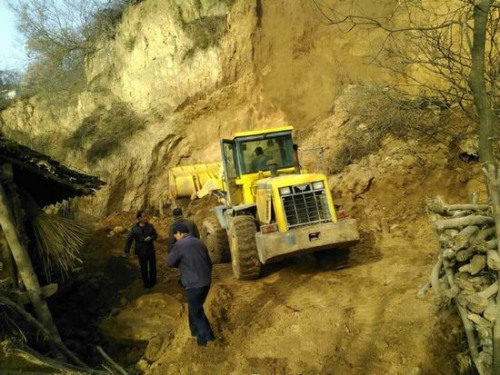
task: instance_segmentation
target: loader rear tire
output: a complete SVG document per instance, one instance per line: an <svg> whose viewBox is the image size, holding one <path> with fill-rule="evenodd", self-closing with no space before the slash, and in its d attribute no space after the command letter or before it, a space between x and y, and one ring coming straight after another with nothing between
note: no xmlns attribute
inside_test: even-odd
<svg viewBox="0 0 500 375"><path fill-rule="evenodd" d="M229 228L229 242L230 246L233 272L237 279L242 280L257 279L260 275L261 264L258 257L256 241L255 237L256 229L255 220L253 216L245 215L237 216L231 220Z"/></svg>
<svg viewBox="0 0 500 375"><path fill-rule="evenodd" d="M228 237L225 229L222 228L217 218L215 217L209 217L203 221L201 231L201 238L207 247L210 258L213 264L228 262L230 259L230 255Z"/></svg>

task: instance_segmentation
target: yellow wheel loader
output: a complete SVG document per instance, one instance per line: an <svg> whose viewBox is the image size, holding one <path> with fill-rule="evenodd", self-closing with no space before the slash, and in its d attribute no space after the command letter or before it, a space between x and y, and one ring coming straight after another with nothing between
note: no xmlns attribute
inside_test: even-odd
<svg viewBox="0 0 500 375"><path fill-rule="evenodd" d="M299 166L297 150L292 139L292 127L287 127L237 133L232 140L221 140L222 163L197 164L172 168L169 173L170 192L173 198L188 197L194 198L213 193L219 196L222 204L214 208L214 216L205 220L202 225L201 235L208 248L212 261L216 263L231 259L234 274L239 279L253 279L259 277L261 265L295 255L335 248L344 249L360 241L356 220L351 218L340 218L336 211L326 177L322 174L307 173Z"/></svg>

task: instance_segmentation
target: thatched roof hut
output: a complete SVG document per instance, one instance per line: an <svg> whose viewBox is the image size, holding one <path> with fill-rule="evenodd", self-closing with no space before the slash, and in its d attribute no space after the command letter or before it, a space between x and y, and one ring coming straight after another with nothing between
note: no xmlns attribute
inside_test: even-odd
<svg viewBox="0 0 500 375"><path fill-rule="evenodd" d="M101 187L105 183L96 177L83 174L70 169L62 165L58 162L45 155L35 151L27 147L6 139L0 135L0 164L10 164L12 167L13 179L17 186L27 190L30 194L41 207L75 197L88 195L93 193ZM0 174L0 179L7 176Z"/></svg>
<svg viewBox="0 0 500 375"><path fill-rule="evenodd" d="M65 231L65 223L55 219L47 220L48 215L41 210L42 207L75 197L92 194L104 184L99 178L74 171L47 156L0 136L0 305L8 306L12 310L16 311L39 330L55 347L75 364L83 365L78 359L68 352L60 338L45 299L57 290L57 284L41 286L33 265L28 246L57 248L56 261L64 257L67 248L79 241L78 236L71 228ZM31 316L23 307L24 303L32 303L36 318ZM49 233L52 237L52 242L43 242L43 233ZM46 226L37 232L36 224L41 222ZM44 232L43 229L53 222L58 223ZM27 223L31 221L32 228L27 228Z"/></svg>

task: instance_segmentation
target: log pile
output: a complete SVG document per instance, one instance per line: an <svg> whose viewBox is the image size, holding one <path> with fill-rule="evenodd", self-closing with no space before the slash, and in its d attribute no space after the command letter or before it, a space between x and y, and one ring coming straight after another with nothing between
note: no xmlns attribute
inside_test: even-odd
<svg viewBox="0 0 500 375"><path fill-rule="evenodd" d="M439 305L447 305L453 302L456 306L463 323L470 351L471 358L480 375L491 374L493 359L493 328L497 312L496 297L498 290L497 276L500 269L500 257L497 250L497 240L494 220L491 215L491 206L477 203L447 205L439 197L428 202L427 207L439 244L439 253L438 260L432 271L429 283L433 290ZM422 288L423 295L429 286Z"/></svg>

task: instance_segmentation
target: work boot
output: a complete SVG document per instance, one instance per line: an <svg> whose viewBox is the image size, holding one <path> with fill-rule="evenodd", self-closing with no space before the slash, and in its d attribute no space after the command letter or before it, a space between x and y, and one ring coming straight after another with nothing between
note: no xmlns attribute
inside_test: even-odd
<svg viewBox="0 0 500 375"><path fill-rule="evenodd" d="M203 339L205 338L198 337L197 342L199 346L207 346L207 343L215 340L215 337L213 335L209 335L211 336L207 339Z"/></svg>

